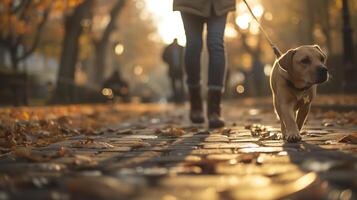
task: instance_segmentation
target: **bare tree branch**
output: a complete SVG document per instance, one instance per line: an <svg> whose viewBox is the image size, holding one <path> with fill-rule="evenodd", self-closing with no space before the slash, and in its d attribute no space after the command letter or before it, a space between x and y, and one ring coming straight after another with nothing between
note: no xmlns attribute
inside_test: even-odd
<svg viewBox="0 0 357 200"><path fill-rule="evenodd" d="M104 32L102 38L109 38L110 35L115 28L115 25L117 21L117 16L125 4L125 0L118 0L116 4L113 7L110 14L111 19Z"/></svg>
<svg viewBox="0 0 357 200"><path fill-rule="evenodd" d="M99 83L101 80L102 82L103 74L103 70L105 67L105 58L106 54L107 46L109 42L110 36L112 33L116 28L116 27L118 16L122 8L124 7L126 0L117 0L115 4L113 6L110 12L110 20L106 27L105 28L102 35L99 39L95 40L96 39L92 40L95 47L95 51L97 52L95 58L95 66L96 74L95 81Z"/></svg>
<svg viewBox="0 0 357 200"><path fill-rule="evenodd" d="M42 35L43 30L46 23L52 7L52 0L51 2L47 8L45 10L43 14L42 20L41 21L38 25L36 31L35 37L33 42L30 48L26 50L25 51L22 56L18 57L17 59L18 61L22 60L26 58L34 52L34 51L37 47L39 42Z"/></svg>
<svg viewBox="0 0 357 200"><path fill-rule="evenodd" d="M32 0L25 0L25 2L22 8L22 9L19 10L18 13L13 13L18 15L20 19L24 19L26 12L30 7L30 6L32 2Z"/></svg>
<svg viewBox="0 0 357 200"><path fill-rule="evenodd" d="M110 19L108 24L103 32L101 37L99 40L93 39L93 43L96 45L106 42L105 40L109 39L110 35L115 29L116 27L117 17L120 11L123 7L125 4L126 0L117 0L113 7L112 8L110 14Z"/></svg>
<svg viewBox="0 0 357 200"><path fill-rule="evenodd" d="M21 1L20 1L19 5L15 6L12 7L11 12L12 14L16 14L21 12L19 11L23 12L31 3L31 0L23 0Z"/></svg>

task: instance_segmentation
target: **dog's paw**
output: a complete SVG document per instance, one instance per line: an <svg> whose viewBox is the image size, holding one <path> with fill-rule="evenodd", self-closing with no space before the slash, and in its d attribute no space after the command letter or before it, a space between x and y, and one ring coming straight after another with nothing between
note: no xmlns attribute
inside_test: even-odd
<svg viewBox="0 0 357 200"><path fill-rule="evenodd" d="M301 141L301 136L298 134L287 134L284 138L287 142L291 143L295 143Z"/></svg>

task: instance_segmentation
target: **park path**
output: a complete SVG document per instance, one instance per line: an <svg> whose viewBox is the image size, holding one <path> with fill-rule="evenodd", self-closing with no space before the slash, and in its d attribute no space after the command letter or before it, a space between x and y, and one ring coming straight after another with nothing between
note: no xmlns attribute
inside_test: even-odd
<svg viewBox="0 0 357 200"><path fill-rule="evenodd" d="M209 130L204 126L196 126L189 123L186 116L188 106L128 105L120 108L134 108L141 111L136 114L121 118L121 123L112 123L87 134L74 134L48 145L33 147L18 147L14 150L5 152L0 156L0 199L135 199L150 200L203 199L207 200L226 199L332 199L356 199L357 179L357 140L357 130L356 111L339 111L332 107L322 109L314 108L309 118L308 125L302 134L303 142L292 144L283 143L278 124L270 104L245 101L236 101L224 103L224 111L228 126L222 129ZM126 110L115 115L127 114Z"/></svg>

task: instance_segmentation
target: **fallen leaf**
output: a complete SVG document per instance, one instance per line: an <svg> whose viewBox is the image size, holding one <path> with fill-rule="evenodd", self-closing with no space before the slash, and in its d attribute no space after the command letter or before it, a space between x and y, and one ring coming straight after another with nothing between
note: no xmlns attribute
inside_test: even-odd
<svg viewBox="0 0 357 200"><path fill-rule="evenodd" d="M159 134L165 136L170 136L177 137L181 136L185 134L185 131L183 129L179 128L169 128L166 130L160 130L158 129L154 132L157 134Z"/></svg>
<svg viewBox="0 0 357 200"><path fill-rule="evenodd" d="M70 154L69 150L66 148L62 146L61 146L57 152L58 157L64 157L66 155Z"/></svg>
<svg viewBox="0 0 357 200"><path fill-rule="evenodd" d="M346 143L357 144L357 133L353 133L351 134L350 134L346 136L345 136L338 140L339 142Z"/></svg>

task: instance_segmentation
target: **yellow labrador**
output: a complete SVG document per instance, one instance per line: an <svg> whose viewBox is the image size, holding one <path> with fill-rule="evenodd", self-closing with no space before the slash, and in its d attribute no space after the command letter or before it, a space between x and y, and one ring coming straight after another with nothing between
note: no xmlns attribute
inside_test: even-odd
<svg viewBox="0 0 357 200"><path fill-rule="evenodd" d="M297 142L301 140L300 131L305 122L310 109L311 103L316 94L316 89L317 85L327 81L329 76L327 67L325 66L326 56L318 45L307 45L290 50L279 58L275 63L271 73L270 82L275 110L280 120L283 138L289 142Z"/></svg>

